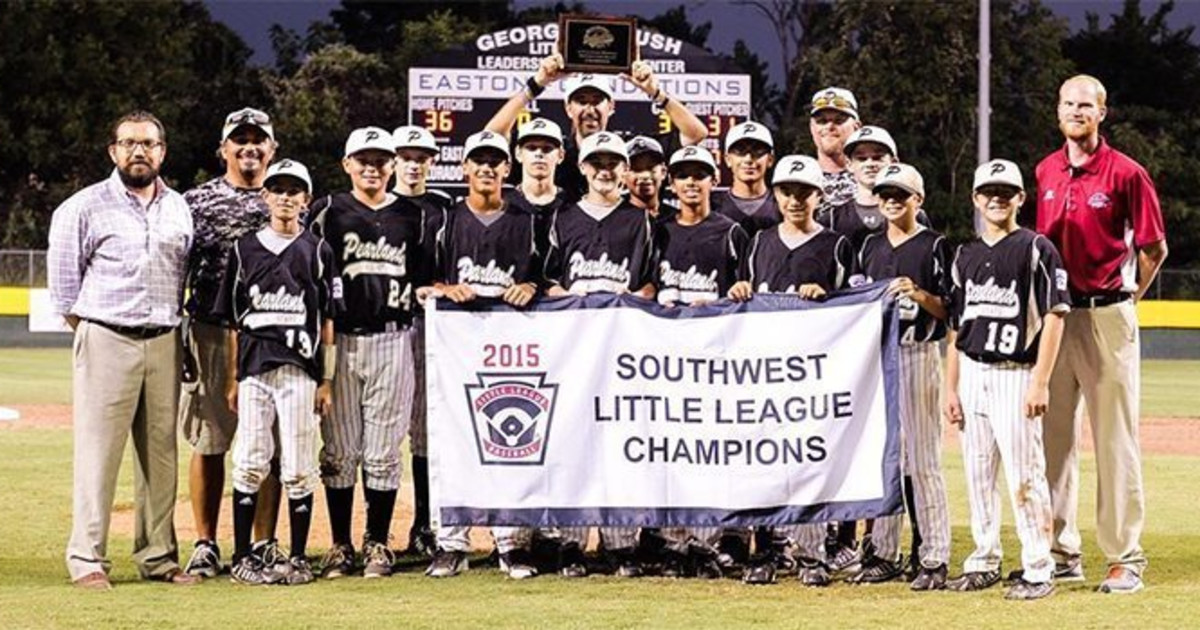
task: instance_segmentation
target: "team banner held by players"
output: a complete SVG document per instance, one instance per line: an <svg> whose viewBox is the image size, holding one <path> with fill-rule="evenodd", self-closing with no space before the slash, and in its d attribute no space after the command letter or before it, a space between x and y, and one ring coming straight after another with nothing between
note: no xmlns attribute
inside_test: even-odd
<svg viewBox="0 0 1200 630"><path fill-rule="evenodd" d="M816 303L785 295L758 295L747 303L671 309L630 296L604 295L543 300L522 311L483 300L462 308L443 300L427 303L426 338L432 502L443 525L639 526L784 524L867 518L899 511L901 504L895 315L881 282Z"/></svg>

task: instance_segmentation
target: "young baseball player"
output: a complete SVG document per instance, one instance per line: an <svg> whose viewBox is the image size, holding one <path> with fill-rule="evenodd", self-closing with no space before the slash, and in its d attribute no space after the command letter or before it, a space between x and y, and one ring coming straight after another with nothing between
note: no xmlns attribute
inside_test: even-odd
<svg viewBox="0 0 1200 630"><path fill-rule="evenodd" d="M547 294L553 296L602 292L621 293L632 292L647 298L654 298L654 287L651 280L653 259L652 230L648 214L622 198L622 179L629 166L625 143L615 134L603 131L587 136L580 148L579 167L588 182L588 192L579 202L565 206L554 215L550 229L545 275L549 286ZM616 573L624 578L642 576L643 570L634 552L637 539L637 528L603 527L601 531L602 544L617 568ZM586 573L582 550L586 538L577 529L564 530L564 542L560 556L560 572L567 577L584 577Z"/></svg>
<svg viewBox="0 0 1200 630"><path fill-rule="evenodd" d="M947 584L952 591L974 591L989 588L1000 580L1001 559L998 469L1003 466L1022 550L1023 572L1006 593L1006 599L1031 600L1052 595L1055 564L1050 552L1052 519L1042 440L1042 419L1049 398L1049 381L1060 346L1064 315L1069 309L1068 277L1055 248L1046 238L1016 224L1016 215L1025 198L1023 180L1016 164L1005 160L992 160L975 170L973 201L986 226L982 236L958 248L952 267L951 326L948 339L944 414L965 433L962 441L975 549L964 563L964 573Z"/></svg>
<svg viewBox="0 0 1200 630"><path fill-rule="evenodd" d="M773 227L780 222L779 209L768 185L767 176L775 162L772 134L768 128L760 123L747 121L735 126L726 133L724 162L734 176L728 191L715 194L711 204L714 212L729 217L738 223L751 238L761 230Z"/></svg>
<svg viewBox="0 0 1200 630"><path fill-rule="evenodd" d="M625 175L625 185L629 192L629 200L631 204L644 210L656 226L671 221L677 212L677 206L663 202L663 185L667 178L667 159L661 144L656 140L647 136L637 136L626 142L626 149L630 162L629 168Z"/></svg>
<svg viewBox="0 0 1200 630"><path fill-rule="evenodd" d="M229 407L238 415L239 428L233 451L235 557L231 575L233 581L251 585L285 581L291 584L309 583L315 579L305 554L315 490L321 481L317 460L319 422L316 413L329 413L335 363L332 319L341 288L330 246L300 225L299 217L311 199L311 180L304 164L285 159L267 170L264 196L270 208L270 226L240 238L231 251L216 312L236 325L228 334L231 362L226 392ZM279 573L251 551L250 538L260 486L278 452L281 482L287 494L291 539L291 554L287 569Z"/></svg>
<svg viewBox="0 0 1200 630"><path fill-rule="evenodd" d="M541 280L541 262L536 243L537 217L505 199L501 187L510 170L509 144L501 135L484 130L469 137L464 148L463 172L469 187L467 197L447 211L431 225L436 242L432 290L457 303L470 302L478 298L500 299L516 308L526 306L537 293ZM528 553L530 530L516 527L492 527L501 568L512 579L534 577L538 573ZM465 526L442 526L438 532L438 551L425 574L431 577L452 577L468 569L469 528ZM422 288L422 296L430 292Z"/></svg>
<svg viewBox="0 0 1200 630"><path fill-rule="evenodd" d="M414 311L414 320L410 329L415 379L414 395L409 430L414 497L414 517L409 533L406 551L431 558L436 550L436 537L430 526L428 464L427 458L423 311L419 308ZM423 127L401 126L392 132L396 153L395 184L392 191L402 200L414 206L409 211L419 214L423 226L453 204L450 195L427 187L427 179L431 166L439 154L439 149L433 135ZM423 248L428 249L431 244L423 243Z"/></svg>
<svg viewBox="0 0 1200 630"><path fill-rule="evenodd" d="M732 286L727 297L739 301L749 300L755 292L774 292L795 293L806 299L823 299L831 292L846 287L854 269L854 256L848 239L824 228L815 222L814 215L821 201L824 180L818 161L808 156L789 155L781 159L775 169L772 183L774 197L783 219L777 226L759 231L752 239L740 273L741 280ZM800 564L799 578L806 586L826 586L831 580L824 552L825 527L817 523L789 528ZM756 531L756 557L751 559L743 578L746 582L756 584L773 582L779 565L780 545L768 529Z"/></svg>
<svg viewBox="0 0 1200 630"><path fill-rule="evenodd" d="M539 251L544 255L548 247L548 235L550 222L555 212L566 203L566 195L555 183L555 176L565 157L561 127L551 120L537 117L518 128L515 152L516 160L522 167L522 177L520 183L512 189L505 191L507 201L533 215L537 222L537 243Z"/></svg>
<svg viewBox="0 0 1200 630"><path fill-rule="evenodd" d="M896 297L900 323L900 412L902 443L902 466L907 485L915 487L915 504L910 509L925 535L919 546L919 570L911 586L914 591L939 590L945 586L950 549L950 534L945 485L941 470L940 453L941 426L938 406L941 365L938 341L945 336L946 301L949 291L949 250L945 238L916 221L924 196L923 178L914 167L903 164L890 164L880 172L874 184L877 210L886 221L886 231L866 235L858 260L864 282L890 279L889 292ZM864 558L858 571L848 578L851 583L874 583L890 581L902 573L899 548L901 516L875 519L869 545L864 543ZM861 149L855 148L851 152L861 157ZM846 205L834 210L835 216Z"/></svg>
<svg viewBox="0 0 1200 630"><path fill-rule="evenodd" d="M318 203L313 212L312 229L330 244L338 262L344 289L345 311L334 319L337 353L333 412L323 419L321 465L334 544L323 561L322 576L335 579L355 571L355 557L350 535L355 484L361 467L367 519L363 545L364 577L383 577L391 574L394 557L387 544L400 478L400 443L407 432L414 389L411 324L413 292L421 277L421 252L423 232L420 213L413 211L411 204L388 191L387 184L394 171L395 143L390 133L374 126L354 130L347 139L342 167L351 179L352 191L333 195Z"/></svg>

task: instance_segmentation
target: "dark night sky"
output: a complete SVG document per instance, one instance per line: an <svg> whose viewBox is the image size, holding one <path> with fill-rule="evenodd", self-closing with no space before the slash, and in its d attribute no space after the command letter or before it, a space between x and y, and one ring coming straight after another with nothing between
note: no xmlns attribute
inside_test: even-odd
<svg viewBox="0 0 1200 630"><path fill-rule="evenodd" d="M760 57L771 64L772 73L778 73L781 64L779 48L765 18L750 8L734 5L731 0L642 0L635 2L620 0L592 0L585 3L590 9L610 14L626 14L651 17L680 4L687 4L689 17L694 24L710 21L714 24L708 43L710 48L719 52L730 52L737 39L746 40ZM340 4L335 0L257 0L253 1L205 0L214 17L230 26L256 51L254 62L266 66L273 61L268 35L268 28L275 22L303 33L311 21L327 18L330 10ZM1054 0L1046 3L1057 13L1069 18L1073 29L1082 28L1087 11L1102 15L1102 26L1108 23L1107 16L1121 11L1122 0ZM1200 2L1178 2L1170 17L1174 28L1200 24ZM1158 0L1143 0L1143 14L1150 14L1161 4ZM550 2L517 0L517 8L544 5Z"/></svg>

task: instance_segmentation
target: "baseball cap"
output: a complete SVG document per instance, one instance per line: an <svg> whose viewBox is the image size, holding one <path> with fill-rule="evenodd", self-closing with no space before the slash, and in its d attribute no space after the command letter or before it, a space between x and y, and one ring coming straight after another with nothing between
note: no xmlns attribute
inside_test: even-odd
<svg viewBox="0 0 1200 630"><path fill-rule="evenodd" d="M766 126L756 122L751 121L747 121L734 126L726 134L724 147L727 150L736 143L743 140L754 140L762 143L773 149L774 148L772 135L770 131Z"/></svg>
<svg viewBox="0 0 1200 630"><path fill-rule="evenodd" d="M602 131L593 134L584 139L580 146L579 163L585 162L591 155L599 153L611 153L619 156L627 162L629 158L625 144L614 132Z"/></svg>
<svg viewBox="0 0 1200 630"><path fill-rule="evenodd" d="M688 146L675 151L672 155L669 162L669 170L673 171L677 165L687 163L698 163L706 166L711 173L715 174L717 170L717 166L715 160L710 151L703 147L699 146Z"/></svg>
<svg viewBox="0 0 1200 630"><path fill-rule="evenodd" d="M656 156L661 163L666 159L664 150L658 141L646 136L637 136L626 142L626 151L630 160L639 155L648 154Z"/></svg>
<svg viewBox="0 0 1200 630"><path fill-rule="evenodd" d="M561 146L563 145L563 137L561 129L559 125L553 121L545 118L535 118L524 124L519 127L517 137L517 143L520 144L528 139L537 137L549 139Z"/></svg>
<svg viewBox="0 0 1200 630"><path fill-rule="evenodd" d="M436 154L440 153L436 141L433 136L427 129L417 126L407 125L396 128L392 133L396 151L405 148L414 148L424 150Z"/></svg>
<svg viewBox="0 0 1200 630"><path fill-rule="evenodd" d="M826 109L833 109L847 114L856 119L858 118L858 103L853 93L845 89L831 86L814 93L811 102L810 116Z"/></svg>
<svg viewBox="0 0 1200 630"><path fill-rule="evenodd" d="M349 157L357 153L367 150L377 150L395 155L395 143L390 133L379 127L370 126L353 130L345 144L344 156Z"/></svg>
<svg viewBox="0 0 1200 630"><path fill-rule="evenodd" d="M854 146L858 144L869 143L875 143L886 147L894 158L898 158L898 151L895 142L888 131L882 127L867 125L852 133L844 145L843 151L845 155L849 156L852 152Z"/></svg>
<svg viewBox="0 0 1200 630"><path fill-rule="evenodd" d="M602 93L610 100L614 99L614 94L612 84L610 79L604 75L590 74L582 74L572 76L565 81L564 88L564 102L570 101L571 96L577 91L581 89L588 88L594 89Z"/></svg>
<svg viewBox="0 0 1200 630"><path fill-rule="evenodd" d="M823 190L824 184L824 177L820 166L816 159L805 155L788 155L779 160L774 169L772 185L777 185L787 183L799 183Z"/></svg>
<svg viewBox="0 0 1200 630"><path fill-rule="evenodd" d="M872 191L877 194L881 189L888 187L899 188L910 193L916 194L924 198L925 192L923 178L919 172L911 165L898 163L889 165L879 173Z"/></svg>
<svg viewBox="0 0 1200 630"><path fill-rule="evenodd" d="M1011 161L1000 159L995 159L981 165L976 169L974 177L973 191L988 185L1001 185L1012 186L1024 192L1023 179L1019 167Z"/></svg>
<svg viewBox="0 0 1200 630"><path fill-rule="evenodd" d="M307 167L303 164L297 161L289 159L285 159L271 165L268 169L263 185L266 187L272 179L284 177L292 177L301 181L305 184L307 192L312 193L312 181Z"/></svg>
<svg viewBox="0 0 1200 630"><path fill-rule="evenodd" d="M225 120L222 133L222 142L228 139L231 134L238 128L242 126L250 126L260 129L273 141L275 140L272 124L270 118L265 112L250 107L246 107L230 113Z"/></svg>
<svg viewBox="0 0 1200 630"><path fill-rule="evenodd" d="M463 156L464 162L474 151L484 148L492 148L503 153L506 159L511 159L508 143L503 136L491 131L485 130L475 133L468 137L464 146L464 151Z"/></svg>

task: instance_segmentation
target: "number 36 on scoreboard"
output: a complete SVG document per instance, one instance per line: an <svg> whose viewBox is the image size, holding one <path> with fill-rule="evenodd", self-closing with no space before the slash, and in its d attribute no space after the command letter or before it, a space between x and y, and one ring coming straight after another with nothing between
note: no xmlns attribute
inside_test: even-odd
<svg viewBox="0 0 1200 630"><path fill-rule="evenodd" d="M424 125L430 132L451 133L454 129L454 120L453 111L424 110Z"/></svg>

